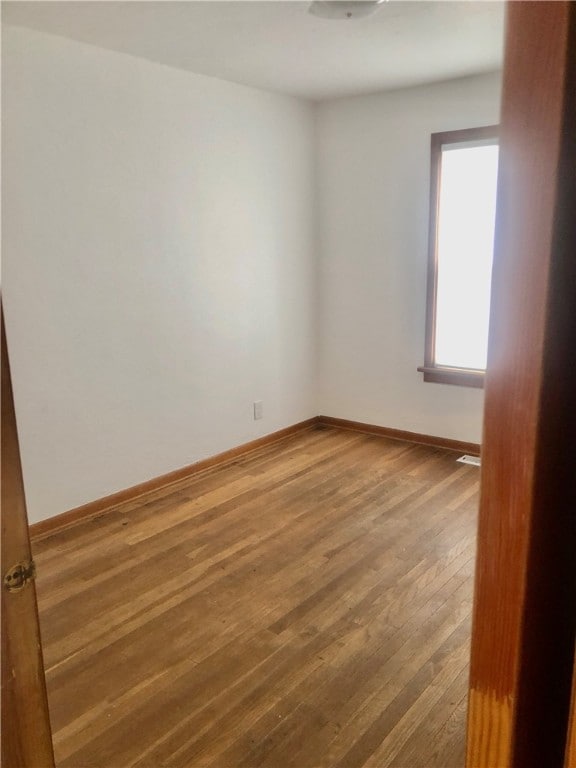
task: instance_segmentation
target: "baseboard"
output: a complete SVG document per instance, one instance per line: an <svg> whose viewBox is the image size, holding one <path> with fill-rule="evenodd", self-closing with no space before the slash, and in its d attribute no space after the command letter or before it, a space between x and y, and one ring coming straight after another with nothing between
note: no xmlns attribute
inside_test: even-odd
<svg viewBox="0 0 576 768"><path fill-rule="evenodd" d="M121 504L134 501L141 497L164 488L212 468L226 464L240 457L306 430L314 428L318 421L317 416L293 425L203 460L102 498L36 523L30 525L30 536L32 540L40 539L111 510Z"/></svg>
<svg viewBox="0 0 576 768"><path fill-rule="evenodd" d="M325 416L319 416L317 420L317 427L329 427L379 436L433 447L437 447L464 453L476 455L480 455L480 444L467 442L384 427L343 419Z"/></svg>
<svg viewBox="0 0 576 768"><path fill-rule="evenodd" d="M42 521L30 525L30 536L32 540L38 540L109 511L122 504L134 501L153 492L163 489L206 470L227 464L237 458L306 430L325 427L357 432L466 453L479 455L481 447L477 444L416 433L326 416L320 416L311 418L190 465L86 504Z"/></svg>

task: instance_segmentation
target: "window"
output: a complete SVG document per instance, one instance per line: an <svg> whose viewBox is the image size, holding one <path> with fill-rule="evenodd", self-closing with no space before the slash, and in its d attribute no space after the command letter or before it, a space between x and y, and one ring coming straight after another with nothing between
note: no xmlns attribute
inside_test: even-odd
<svg viewBox="0 0 576 768"><path fill-rule="evenodd" d="M483 387L486 364L495 214L498 159L498 127L491 127L432 134L430 226L425 365L417 370L423 372L425 381Z"/></svg>

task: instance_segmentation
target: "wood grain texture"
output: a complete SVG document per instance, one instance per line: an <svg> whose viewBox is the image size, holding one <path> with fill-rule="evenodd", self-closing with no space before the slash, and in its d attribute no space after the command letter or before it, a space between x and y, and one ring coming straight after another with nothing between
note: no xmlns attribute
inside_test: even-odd
<svg viewBox="0 0 576 768"><path fill-rule="evenodd" d="M476 455L480 455L480 444L462 441L441 437L401 430L332 417L324 416L319 416L317 420L317 426L322 427L324 426L375 435L408 442L451 450Z"/></svg>
<svg viewBox="0 0 576 768"><path fill-rule="evenodd" d="M35 585L31 582L18 591L10 592L1 583L2 599L2 684L1 688L2 764L5 768L50 768L54 765L36 600ZM8 569L19 563L29 561L31 557L23 483L3 313L0 308L1 342L1 535L1 569L2 579Z"/></svg>
<svg viewBox="0 0 576 768"><path fill-rule="evenodd" d="M216 455L150 480L80 506L31 525L30 534L32 539L37 539L106 512L121 504L135 500L213 467L226 464L243 455L315 426L317 419L313 417Z"/></svg>
<svg viewBox="0 0 576 768"><path fill-rule="evenodd" d="M389 766L417 768L461 768L464 760L465 711L478 479L478 469L457 463L452 452L354 432L326 428L308 431L181 482L170 488L34 543L57 766L61 768L91 767L286 768Z"/></svg>
<svg viewBox="0 0 576 768"><path fill-rule="evenodd" d="M572 676L572 681L571 704L567 738L565 760L564 768L576 768L576 665L575 663Z"/></svg>
<svg viewBox="0 0 576 768"><path fill-rule="evenodd" d="M574 479L576 435L576 312L576 220L574 216L576 151L576 4L568 3L509 2L500 138L499 190L485 410L482 475L468 730L468 768L558 768L563 765L574 645L576 590L576 486Z"/></svg>
<svg viewBox="0 0 576 768"><path fill-rule="evenodd" d="M209 469L230 463L241 456L306 430L326 426L384 436L395 439L470 453L478 455L481 449L478 444L398 430L329 417L317 416L196 463L108 496L102 498L34 524L30 526L30 535L33 540L42 538L91 518L96 517L113 510L119 505L141 499L143 504L149 495Z"/></svg>

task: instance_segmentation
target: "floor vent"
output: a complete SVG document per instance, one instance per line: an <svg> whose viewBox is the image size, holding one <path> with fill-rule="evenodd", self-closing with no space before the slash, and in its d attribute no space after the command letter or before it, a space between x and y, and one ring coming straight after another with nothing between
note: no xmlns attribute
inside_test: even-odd
<svg viewBox="0 0 576 768"><path fill-rule="evenodd" d="M480 457L469 455L465 455L457 459L457 463L458 462L475 466L481 466L481 461Z"/></svg>

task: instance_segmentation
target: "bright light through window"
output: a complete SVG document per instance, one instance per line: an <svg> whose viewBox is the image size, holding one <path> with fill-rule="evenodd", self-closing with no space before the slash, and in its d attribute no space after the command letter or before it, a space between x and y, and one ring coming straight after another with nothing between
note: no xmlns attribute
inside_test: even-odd
<svg viewBox="0 0 576 768"><path fill-rule="evenodd" d="M482 370L486 367L491 275L493 250L498 158L498 145L493 141L479 146L460 144L442 146L438 207L436 254L437 261L436 306L434 345L434 364L438 366Z"/></svg>

